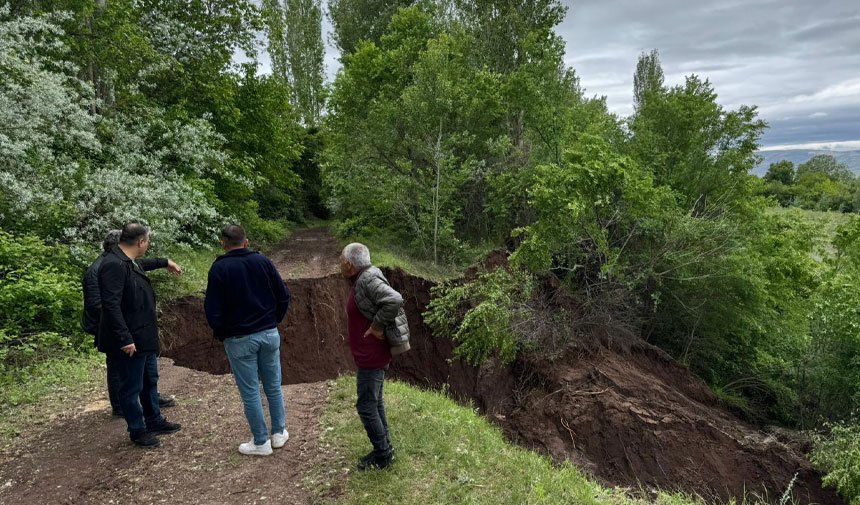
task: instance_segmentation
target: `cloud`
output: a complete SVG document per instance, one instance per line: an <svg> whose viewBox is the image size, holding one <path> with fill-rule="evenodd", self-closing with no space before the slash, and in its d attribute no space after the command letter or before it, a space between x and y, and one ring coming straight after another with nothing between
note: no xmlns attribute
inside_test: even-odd
<svg viewBox="0 0 860 505"><path fill-rule="evenodd" d="M620 114L632 114L633 74L639 53L658 48L668 85L682 85L685 75L696 74L711 81L723 106L733 110L742 105L757 105L762 118L772 125L762 141L767 145L842 141L860 139L860 2L837 0L715 0L706 4L681 0L580 0L568 3L568 16L557 29L566 42L568 62L574 67L588 95L606 95L609 109Z"/></svg>
<svg viewBox="0 0 860 505"><path fill-rule="evenodd" d="M774 145L760 148L760 151L789 150L817 150L840 151L860 150L860 140L852 140L854 141L836 142L822 142L812 143L794 144Z"/></svg>

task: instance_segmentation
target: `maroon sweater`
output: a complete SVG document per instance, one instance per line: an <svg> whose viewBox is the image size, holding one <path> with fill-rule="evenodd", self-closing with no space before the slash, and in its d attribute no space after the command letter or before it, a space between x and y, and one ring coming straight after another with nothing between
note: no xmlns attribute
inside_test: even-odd
<svg viewBox="0 0 860 505"><path fill-rule="evenodd" d="M374 369L383 368L389 364L391 357L389 345L385 339L380 340L372 336L364 337L365 332L370 328L372 321L365 317L355 303L354 294L354 288L351 288L347 306L349 343L357 368Z"/></svg>

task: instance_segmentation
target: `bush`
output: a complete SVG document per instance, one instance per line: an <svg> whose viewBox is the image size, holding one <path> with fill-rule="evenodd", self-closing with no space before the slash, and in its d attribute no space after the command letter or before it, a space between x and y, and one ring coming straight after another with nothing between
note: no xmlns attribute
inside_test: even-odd
<svg viewBox="0 0 860 505"><path fill-rule="evenodd" d="M0 230L0 305L4 308L0 316L0 370L10 365L18 365L51 356L64 349L81 346L89 341L79 328L82 310L81 268L73 262L68 249L60 246L46 246L39 238L27 235L15 236Z"/></svg>
<svg viewBox="0 0 860 505"><path fill-rule="evenodd" d="M424 317L437 335L449 335L458 344L454 354L465 358L471 363L480 364L496 354L502 362L511 362L527 341L517 328L524 327L521 323L529 318L532 311L528 303L531 298L534 283L531 275L519 270L511 271L499 268L493 272L480 274L477 280L465 283L449 283L433 288L431 302Z"/></svg>
<svg viewBox="0 0 860 505"><path fill-rule="evenodd" d="M819 435L814 437L815 447L811 455L811 461L826 473L823 482L825 486L836 487L841 494L850 501L850 505L860 505L860 424L849 424L845 422L829 426L831 432L827 435Z"/></svg>

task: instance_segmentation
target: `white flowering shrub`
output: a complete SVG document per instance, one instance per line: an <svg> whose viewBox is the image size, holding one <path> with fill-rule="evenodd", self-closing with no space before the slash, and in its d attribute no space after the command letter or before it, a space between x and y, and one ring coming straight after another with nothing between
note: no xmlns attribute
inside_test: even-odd
<svg viewBox="0 0 860 505"><path fill-rule="evenodd" d="M4 229L35 233L47 239L72 244L99 243L107 231L135 218L148 222L159 241L199 245L213 243L220 220L211 178L228 176L228 157L223 150L224 138L214 130L207 118L171 118L162 108L141 106L131 112L106 118L92 112L93 94L89 86L75 77L75 68L62 59L67 50L59 40L63 32L49 19L21 17L7 21L8 7L0 7L0 190L0 224ZM251 180L230 178L251 189Z"/></svg>
<svg viewBox="0 0 860 505"><path fill-rule="evenodd" d="M87 157L99 152L100 147L89 108L94 100L90 87L74 76L74 68L58 58L67 50L59 39L60 29L48 20L20 17L0 22L0 222L14 221L23 227L41 221L41 228L54 230L70 217L62 202L67 201L70 184L85 167ZM0 20L8 16L8 6L0 6Z"/></svg>

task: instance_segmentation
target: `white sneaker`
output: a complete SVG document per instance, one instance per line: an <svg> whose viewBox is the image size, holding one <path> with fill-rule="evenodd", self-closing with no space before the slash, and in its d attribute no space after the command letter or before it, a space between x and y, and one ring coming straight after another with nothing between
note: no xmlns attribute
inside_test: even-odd
<svg viewBox="0 0 860 505"><path fill-rule="evenodd" d="M260 445L256 445L252 439L250 442L243 443L239 445L239 452L246 455L250 455L267 456L273 454L272 448L272 444L270 440L267 440L264 444Z"/></svg>
<svg viewBox="0 0 860 505"><path fill-rule="evenodd" d="M282 433L278 433L272 434L271 439L271 444L272 448L279 448L283 447L289 438L289 433L285 428Z"/></svg>

